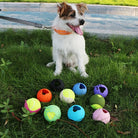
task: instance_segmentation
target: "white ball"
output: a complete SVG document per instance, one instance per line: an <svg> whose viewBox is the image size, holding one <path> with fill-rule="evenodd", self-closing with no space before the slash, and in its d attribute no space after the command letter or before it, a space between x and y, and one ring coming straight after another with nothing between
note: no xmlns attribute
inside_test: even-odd
<svg viewBox="0 0 138 138"><path fill-rule="evenodd" d="M70 103L74 102L75 98L75 96L74 92L70 89L65 89L61 91L60 94L60 100L66 103Z"/></svg>

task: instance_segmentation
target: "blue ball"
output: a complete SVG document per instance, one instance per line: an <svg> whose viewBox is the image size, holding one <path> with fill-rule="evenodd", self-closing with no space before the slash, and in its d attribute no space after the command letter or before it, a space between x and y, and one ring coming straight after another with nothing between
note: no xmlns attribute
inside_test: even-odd
<svg viewBox="0 0 138 138"><path fill-rule="evenodd" d="M105 85L101 84L94 86L94 94L98 94L104 97L106 97L108 94L108 89Z"/></svg>
<svg viewBox="0 0 138 138"><path fill-rule="evenodd" d="M73 90L76 95L85 95L87 91L87 88L85 84L81 83L77 83L73 86Z"/></svg>
<svg viewBox="0 0 138 138"><path fill-rule="evenodd" d="M73 120L74 121L80 122L85 116L85 112L84 108L79 105L75 105L71 106L68 110L68 113L67 114L69 119Z"/></svg>

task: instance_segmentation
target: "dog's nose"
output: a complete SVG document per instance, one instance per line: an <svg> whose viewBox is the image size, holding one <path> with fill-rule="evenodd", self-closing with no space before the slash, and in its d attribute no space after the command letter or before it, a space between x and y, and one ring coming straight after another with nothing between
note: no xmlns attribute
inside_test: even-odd
<svg viewBox="0 0 138 138"><path fill-rule="evenodd" d="M81 26L82 25L85 23L85 20L82 19L81 18L79 22Z"/></svg>

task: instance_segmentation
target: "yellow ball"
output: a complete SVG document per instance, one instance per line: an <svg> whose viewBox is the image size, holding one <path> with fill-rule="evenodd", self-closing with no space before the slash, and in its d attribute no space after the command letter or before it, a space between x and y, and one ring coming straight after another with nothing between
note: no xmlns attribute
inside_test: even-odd
<svg viewBox="0 0 138 138"><path fill-rule="evenodd" d="M41 104L39 100L35 98L31 98L27 100L26 99L24 106L29 112L30 110L30 113L35 112L37 113L41 108Z"/></svg>
<svg viewBox="0 0 138 138"><path fill-rule="evenodd" d="M60 100L67 103L71 103L74 102L75 98L75 96L74 92L70 89L65 89L61 91L60 96Z"/></svg>

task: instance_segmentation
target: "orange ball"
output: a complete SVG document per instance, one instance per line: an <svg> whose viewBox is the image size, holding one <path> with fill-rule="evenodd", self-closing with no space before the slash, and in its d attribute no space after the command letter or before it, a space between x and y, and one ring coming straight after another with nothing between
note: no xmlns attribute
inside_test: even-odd
<svg viewBox="0 0 138 138"><path fill-rule="evenodd" d="M40 89L37 94L37 99L41 102L50 102L52 98L52 94L50 90L43 88L45 89Z"/></svg>

